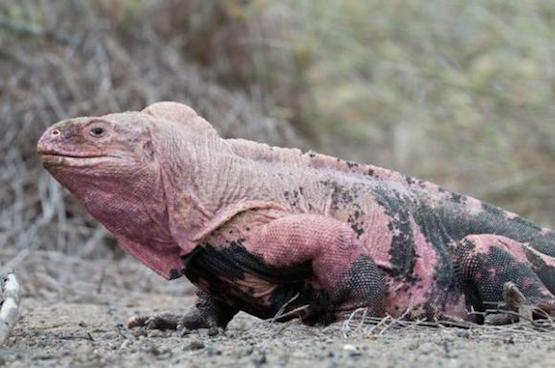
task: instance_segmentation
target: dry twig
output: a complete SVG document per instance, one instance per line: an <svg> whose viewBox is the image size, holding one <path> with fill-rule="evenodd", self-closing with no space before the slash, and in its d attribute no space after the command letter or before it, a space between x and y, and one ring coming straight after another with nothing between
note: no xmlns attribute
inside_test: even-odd
<svg viewBox="0 0 555 368"><path fill-rule="evenodd" d="M1 280L1 293L0 322L0 346L8 336L10 331L17 320L19 313L20 289L19 285L15 276L13 273L9 273Z"/></svg>

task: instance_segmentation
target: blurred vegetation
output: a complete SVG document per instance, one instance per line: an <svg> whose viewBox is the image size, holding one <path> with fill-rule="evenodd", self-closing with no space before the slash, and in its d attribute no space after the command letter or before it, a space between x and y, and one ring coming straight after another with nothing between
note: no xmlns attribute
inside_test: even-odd
<svg viewBox="0 0 555 368"><path fill-rule="evenodd" d="M265 108L271 114L285 116L307 140L310 146L321 151L360 161L371 162L438 182L450 188L475 195L548 224L555 222L555 2L549 1L336 1L323 2L314 1L283 1L225 2L231 24L220 25L224 30L248 28L242 37L221 37L219 28L212 28L212 58L201 57L196 60L214 72L222 83L261 94Z"/></svg>
<svg viewBox="0 0 555 368"><path fill-rule="evenodd" d="M0 247L4 244L37 244L52 240L51 247L74 252L75 242L84 241L84 255L94 254L92 246L99 242L109 243L106 236L39 167L33 147L45 126L70 116L138 109L151 102L164 99L186 102L212 122L224 136L238 136L282 145L299 146L346 158L375 164L434 181L446 187L484 199L551 227L555 226L555 2L548 0L514 1L333 0L327 1L290 0L216 1L187 0L17 1L0 0L0 105L2 129L0 167Z"/></svg>

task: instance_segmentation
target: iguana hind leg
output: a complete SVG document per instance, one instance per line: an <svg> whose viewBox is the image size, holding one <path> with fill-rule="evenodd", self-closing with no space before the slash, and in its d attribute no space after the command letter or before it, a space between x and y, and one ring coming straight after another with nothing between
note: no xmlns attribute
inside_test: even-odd
<svg viewBox="0 0 555 368"><path fill-rule="evenodd" d="M494 308L501 304L505 307L519 313L526 311L530 312L530 318L541 318L547 315L555 316L555 297L538 275L538 266L529 260L530 254L526 245L502 236L484 234L467 236L463 239L455 251L455 259L462 282L473 307L481 311ZM495 319L495 323L512 322L515 318ZM545 262L552 262L546 258ZM552 272L548 270L543 271Z"/></svg>

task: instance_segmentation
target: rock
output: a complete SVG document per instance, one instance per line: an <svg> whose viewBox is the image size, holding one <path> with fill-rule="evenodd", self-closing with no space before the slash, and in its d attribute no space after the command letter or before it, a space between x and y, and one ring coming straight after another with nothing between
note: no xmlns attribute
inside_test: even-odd
<svg viewBox="0 0 555 368"><path fill-rule="evenodd" d="M189 345L188 345L183 349L186 350L199 350L205 348L205 344L201 341L195 339L190 341Z"/></svg>

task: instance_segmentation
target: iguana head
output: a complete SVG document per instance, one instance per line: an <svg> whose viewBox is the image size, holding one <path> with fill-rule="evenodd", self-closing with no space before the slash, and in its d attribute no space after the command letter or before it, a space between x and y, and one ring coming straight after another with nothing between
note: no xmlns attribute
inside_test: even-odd
<svg viewBox="0 0 555 368"><path fill-rule="evenodd" d="M37 148L44 166L58 181L79 196L78 192L93 189L97 191L122 189L127 192L133 190L137 195L143 192L150 193L154 190L163 168L171 171L174 166L180 166L181 172L168 174L173 177L183 175L191 166L191 156L195 155L193 146L207 136L217 136L213 128L190 108L182 104L171 102L160 102L151 105L143 110L89 117L80 117L61 121L48 128L43 134L38 143Z"/></svg>
<svg viewBox="0 0 555 368"><path fill-rule="evenodd" d="M84 179L101 178L105 181L123 182L138 171L147 169L154 159L150 130L150 121L143 114L135 112L120 113L97 117L83 117L61 121L55 124L46 130L38 142L37 148L44 166L63 184L72 189L72 180L79 176Z"/></svg>
<svg viewBox="0 0 555 368"><path fill-rule="evenodd" d="M38 142L37 148L44 166L57 180L74 194L93 216L105 225L129 251L165 277L175 277L175 268L180 264L179 255L187 242L181 231L175 236L177 226L181 229L187 227L189 219L185 214L192 188L186 180L196 174L199 166L193 158L198 156L195 145L203 143L207 136L217 136L211 126L187 106L169 102L162 102L151 105L142 111L128 112L91 117L81 117L58 122L46 130Z"/></svg>

